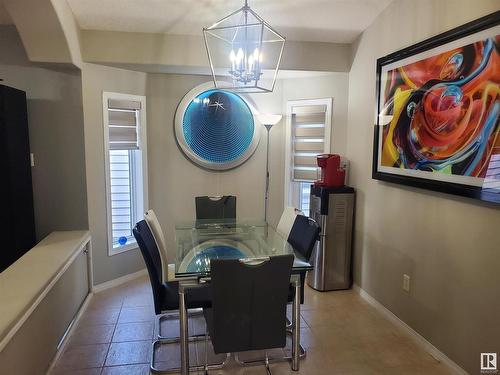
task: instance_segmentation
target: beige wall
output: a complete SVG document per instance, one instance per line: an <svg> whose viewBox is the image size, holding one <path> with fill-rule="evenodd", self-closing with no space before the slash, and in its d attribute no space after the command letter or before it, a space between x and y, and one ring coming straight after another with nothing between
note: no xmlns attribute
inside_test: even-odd
<svg viewBox="0 0 500 375"><path fill-rule="evenodd" d="M4 79L3 84L23 90L27 95L28 120L31 152L35 154L35 165L32 169L32 174L36 232L38 241L54 230L65 230L84 229L88 228L87 215L87 201L86 197L83 122L81 75L79 71L58 72L40 68L29 62L18 34L14 26L0 26L0 77Z"/></svg>
<svg viewBox="0 0 500 375"><path fill-rule="evenodd" d="M6 9L2 2L0 2L0 24L4 25L8 25L12 24L12 20Z"/></svg>
<svg viewBox="0 0 500 375"><path fill-rule="evenodd" d="M107 228L105 182L105 165L103 135L102 91L107 91L139 95L146 95L146 74L91 64L82 64L82 85L85 135L85 145L89 227L92 236L94 272L94 285L107 281L135 272L145 267L140 253L136 250L118 254L109 258L107 244Z"/></svg>
<svg viewBox="0 0 500 375"><path fill-rule="evenodd" d="M498 290L500 283L500 238L498 234L500 226L500 208L475 201L377 181L371 179L372 148L375 96L375 67L377 58L499 9L500 2L489 0L422 0L418 1L400 0L391 4L362 35L358 43L349 79L349 103L347 155L351 161L350 181L358 190L357 200L355 246L355 282L471 374L479 374L480 352L500 352L500 326L497 321L500 314L500 300ZM407 295L402 289L403 272L411 276L411 292Z"/></svg>
<svg viewBox="0 0 500 375"><path fill-rule="evenodd" d="M109 31L83 30L81 34L82 56L85 61L98 64L117 65L134 70L161 73L194 74L206 74L210 73L204 40L200 32L199 36ZM349 72L351 60L351 52L350 45L330 43L287 41L281 62L281 69L304 71Z"/></svg>

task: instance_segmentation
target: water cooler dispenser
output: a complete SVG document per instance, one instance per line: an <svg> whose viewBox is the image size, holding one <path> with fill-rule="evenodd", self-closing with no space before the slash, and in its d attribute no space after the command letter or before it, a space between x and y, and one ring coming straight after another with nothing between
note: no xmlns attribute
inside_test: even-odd
<svg viewBox="0 0 500 375"><path fill-rule="evenodd" d="M343 185L345 173L334 185L326 183L329 179L333 181L329 173L338 173L340 158L337 154L329 156L327 164L325 160L327 155L319 155L317 164L322 168L321 179L311 187L310 200L310 215L321 227L320 239L317 243L311 258L314 267L313 271L308 272L307 279L308 285L316 290L323 291L346 289L350 288L352 284L352 246L353 222L355 198L354 188Z"/></svg>

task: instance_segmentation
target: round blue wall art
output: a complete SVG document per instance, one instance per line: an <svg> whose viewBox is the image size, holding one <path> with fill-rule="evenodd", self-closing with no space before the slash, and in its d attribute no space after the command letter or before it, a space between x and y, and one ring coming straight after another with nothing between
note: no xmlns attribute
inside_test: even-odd
<svg viewBox="0 0 500 375"><path fill-rule="evenodd" d="M259 141L260 127L255 119L251 104L235 93L213 88L204 83L190 91L182 100L177 110L175 118L175 133L178 144L187 157L195 163L205 168L217 170L224 170L234 168L242 164L254 153Z"/></svg>

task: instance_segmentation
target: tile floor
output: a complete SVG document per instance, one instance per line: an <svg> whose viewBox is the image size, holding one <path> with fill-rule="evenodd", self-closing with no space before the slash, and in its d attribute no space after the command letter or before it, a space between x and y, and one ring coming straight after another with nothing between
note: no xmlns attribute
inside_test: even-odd
<svg viewBox="0 0 500 375"><path fill-rule="evenodd" d="M292 372L289 363L278 363L270 365L273 375L294 374L321 375L421 374L430 375L451 374L445 367L413 343L406 333L390 322L351 290L321 293L306 287L305 303L302 307L301 342L308 352L306 358L300 362L300 372ZM151 291L148 277L142 277L126 284L95 294L75 329L50 375L149 375L149 362L152 348L151 343L155 334ZM156 354L159 368L173 368L179 366L179 349L177 343L161 346ZM259 366L243 368L231 362L228 368L219 371L213 370L210 374L233 374L237 375L266 374L265 367ZM204 351L205 345L203 341L190 345L191 363L204 363L205 358ZM174 322L166 322L162 327L162 334L169 336L179 334ZM190 321L191 332L204 332L202 317ZM210 363L222 359L209 350ZM284 353L280 350L270 355L279 355ZM245 353L246 359L256 354ZM289 353L290 341L284 350Z"/></svg>

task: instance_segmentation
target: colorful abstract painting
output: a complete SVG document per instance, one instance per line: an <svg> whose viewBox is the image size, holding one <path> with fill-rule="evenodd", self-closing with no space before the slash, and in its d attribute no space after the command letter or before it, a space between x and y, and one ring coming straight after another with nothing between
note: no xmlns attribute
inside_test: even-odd
<svg viewBox="0 0 500 375"><path fill-rule="evenodd" d="M388 173L483 188L498 186L500 193L500 30L497 26L434 48L379 66L378 110L376 143L376 172Z"/></svg>

